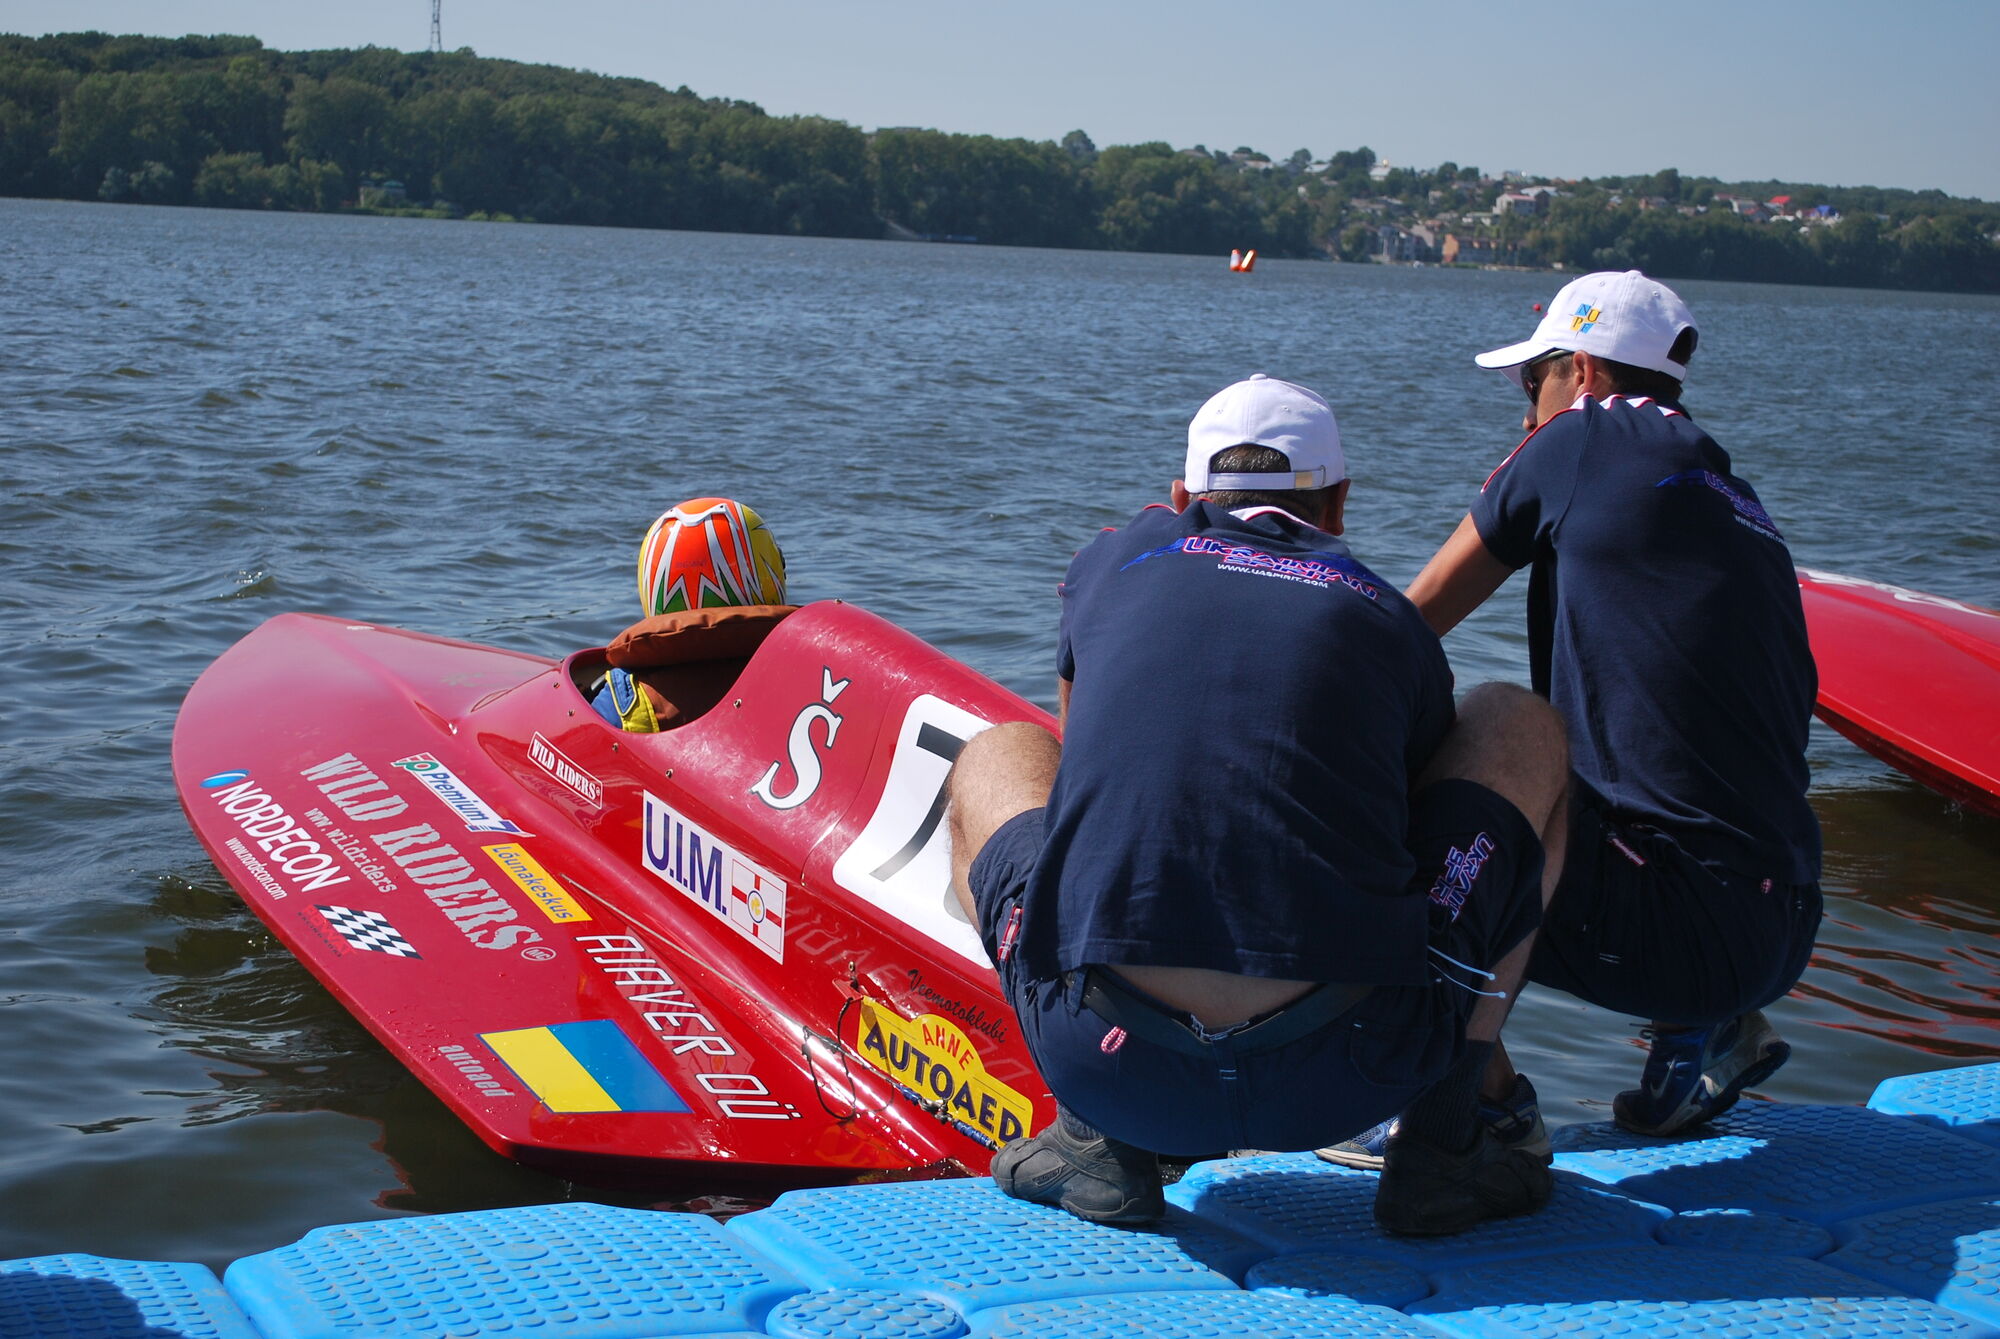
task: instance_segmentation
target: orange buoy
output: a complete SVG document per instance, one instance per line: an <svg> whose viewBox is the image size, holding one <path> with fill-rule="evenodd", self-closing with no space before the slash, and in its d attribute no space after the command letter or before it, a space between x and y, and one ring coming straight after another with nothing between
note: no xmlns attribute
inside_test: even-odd
<svg viewBox="0 0 2000 1339"><path fill-rule="evenodd" d="M1539 313L1543 310L1542 304L1538 302L1532 304L1532 311Z"/></svg>
<svg viewBox="0 0 2000 1339"><path fill-rule="evenodd" d="M1241 251L1237 249L1232 249L1229 262L1229 268L1231 272L1239 272L1243 267L1243 259Z"/></svg>
<svg viewBox="0 0 2000 1339"><path fill-rule="evenodd" d="M1253 270L1257 254L1254 248L1245 253L1241 266L1241 271L1246 273Z"/></svg>

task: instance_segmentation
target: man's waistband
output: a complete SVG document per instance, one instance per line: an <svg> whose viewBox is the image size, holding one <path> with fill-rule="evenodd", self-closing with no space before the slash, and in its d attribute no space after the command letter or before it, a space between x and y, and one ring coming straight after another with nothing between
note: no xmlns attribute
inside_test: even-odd
<svg viewBox="0 0 2000 1339"><path fill-rule="evenodd" d="M1280 1048L1323 1027L1347 1013L1375 989L1368 983L1326 983L1278 1010L1232 1029L1212 1040L1202 1038L1183 1021L1133 992L1111 973L1094 967L1079 968L1083 976L1081 1002L1109 1024L1124 1029L1129 1036L1187 1054L1211 1057L1220 1046L1239 1057Z"/></svg>

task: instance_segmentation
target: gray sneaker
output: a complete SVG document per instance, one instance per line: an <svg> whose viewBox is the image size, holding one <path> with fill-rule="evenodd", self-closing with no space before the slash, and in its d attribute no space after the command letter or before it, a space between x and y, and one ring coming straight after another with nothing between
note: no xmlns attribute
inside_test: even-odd
<svg viewBox="0 0 2000 1339"><path fill-rule="evenodd" d="M1010 1143L992 1158L990 1173L999 1188L1011 1197L1058 1207L1089 1222L1133 1227L1152 1223L1164 1216L1163 1182L1156 1154L1105 1137L1063 1110L1056 1120L1034 1137Z"/></svg>

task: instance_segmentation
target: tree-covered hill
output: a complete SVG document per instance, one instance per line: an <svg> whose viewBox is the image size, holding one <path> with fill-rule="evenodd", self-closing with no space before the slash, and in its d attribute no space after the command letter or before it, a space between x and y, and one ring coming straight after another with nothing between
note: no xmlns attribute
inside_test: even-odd
<svg viewBox="0 0 2000 1339"><path fill-rule="evenodd" d="M1656 274L2000 292L2000 207L1923 192L1764 183L1737 187L1676 174L1555 184L1521 207L1523 182L1487 179L1475 168L1389 169L1364 147L1318 161L1304 148L1279 162L1246 146L1227 152L1152 143L1098 149L1080 130L1055 143L910 129L862 130L824 117L773 117L754 104L591 73L452 53L405 53L375 48L279 53L246 36L162 38L84 33L32 38L0 35L0 194L285 210L426 207L432 212L553 222L859 237L914 234L1003 244L1210 253L1251 246L1269 255L1596 267L1637 264ZM1755 201L1792 197L1774 220L1727 202L1733 193Z"/></svg>

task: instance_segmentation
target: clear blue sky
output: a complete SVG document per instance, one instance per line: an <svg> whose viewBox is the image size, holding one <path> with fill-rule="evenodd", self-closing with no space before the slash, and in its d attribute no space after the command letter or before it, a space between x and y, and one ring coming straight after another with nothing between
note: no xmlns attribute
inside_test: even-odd
<svg viewBox="0 0 2000 1339"><path fill-rule="evenodd" d="M1282 0L1197 5L1178 0L1015 0L978 6L942 0L443 0L443 42L487 56L579 67L754 101L776 114L820 114L867 128L904 125L1049 140L1081 127L1100 145L1156 139L1229 150L1244 144L1281 157L1302 146L1320 155L1365 144L1395 164L1431 167L1442 161L1566 177L1647 172L1673 165L1692 175L1927 188L2000 200L2000 0L1695 0L1518 5L1439 0L1423 5ZM428 43L430 0L0 0L0 32L249 33L280 49L376 45L415 51Z"/></svg>

